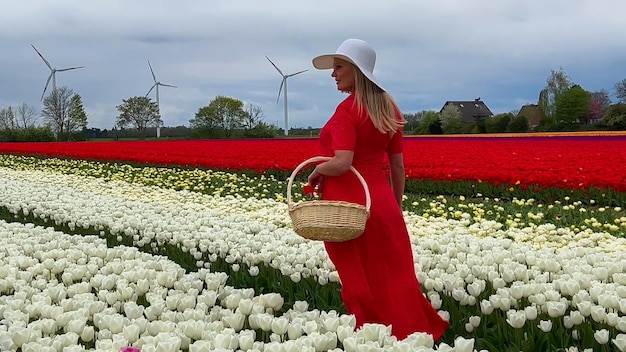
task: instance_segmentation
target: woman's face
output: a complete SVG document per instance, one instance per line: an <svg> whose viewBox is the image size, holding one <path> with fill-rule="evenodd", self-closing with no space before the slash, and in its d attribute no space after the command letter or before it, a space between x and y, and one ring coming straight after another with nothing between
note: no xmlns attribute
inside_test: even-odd
<svg viewBox="0 0 626 352"><path fill-rule="evenodd" d="M354 88L355 79L353 69L353 65L347 61L335 57L333 71L330 77L334 77L336 82L337 88L339 91L346 92L353 92Z"/></svg>

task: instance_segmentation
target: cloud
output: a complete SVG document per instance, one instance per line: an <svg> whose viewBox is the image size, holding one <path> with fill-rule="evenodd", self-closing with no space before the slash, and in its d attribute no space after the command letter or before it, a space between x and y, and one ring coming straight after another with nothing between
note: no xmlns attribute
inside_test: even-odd
<svg viewBox="0 0 626 352"><path fill-rule="evenodd" d="M393 0L378 2L320 0L313 2L278 0L259 1L191 0L180 2L157 0L143 3L118 0L84 2L31 0L27 2L7 2L0 14L0 41L3 53L0 58L0 108L26 103L41 110L40 98L49 70L29 45L34 44L55 67L86 65L85 69L57 74L57 85L69 87L82 97L88 114L90 127L111 128L117 115L116 106L129 97L145 95L153 83L147 59L161 82L176 85L177 89L161 88L160 101L165 125L187 124L199 108L206 105L218 94L261 105L269 123L277 123L282 127L283 101L276 102L281 77L264 57L269 56L284 72L309 71L288 79L289 117L293 126L321 126L344 96L336 91L329 71L317 71L311 67L311 58L319 54L333 52L344 39L354 37L366 40L376 48L378 56L376 74L406 112L440 108L446 100L469 100L480 96L495 113L519 109L521 103L535 102L551 70L563 67L573 80L588 90L613 89L614 84L626 76L626 49L620 35L626 31L622 17L626 4L620 0L555 0L547 2L522 0L442 1Z"/></svg>

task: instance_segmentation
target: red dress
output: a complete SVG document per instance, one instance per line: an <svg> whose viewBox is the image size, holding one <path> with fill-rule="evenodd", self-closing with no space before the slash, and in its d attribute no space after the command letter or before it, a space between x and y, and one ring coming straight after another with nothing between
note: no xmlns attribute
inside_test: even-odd
<svg viewBox="0 0 626 352"><path fill-rule="evenodd" d="M321 130L320 139L323 156L334 156L334 150L354 150L353 165L367 182L371 197L371 209L364 233L356 239L343 242L325 242L326 250L340 277L342 299L348 313L355 315L358 327L365 323L380 323L392 326L392 332L399 340L414 332L425 332L433 335L436 342L450 325L440 317L422 293L414 269L413 253L403 215L390 186L388 174L383 170L385 154L402 152L402 132L397 132L392 138L376 129L366 113L358 114L354 97L350 94L337 108L335 113ZM326 177L322 192L322 199L346 201L365 204L365 194L361 184L352 172L335 177Z"/></svg>

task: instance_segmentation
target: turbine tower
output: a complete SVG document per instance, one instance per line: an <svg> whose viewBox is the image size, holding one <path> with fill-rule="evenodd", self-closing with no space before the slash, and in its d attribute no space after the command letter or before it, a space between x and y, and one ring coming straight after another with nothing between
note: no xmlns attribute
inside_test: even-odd
<svg viewBox="0 0 626 352"><path fill-rule="evenodd" d="M42 93L41 100L43 100L43 98L47 89L48 85L52 79L52 90L54 91L56 88L56 72L60 72L78 69L84 68L85 66L72 67L60 69L53 68L50 64L44 57L35 47L32 43L31 45L33 48L41 58L50 70L51 71L50 75L49 75Z"/></svg>
<svg viewBox="0 0 626 352"><path fill-rule="evenodd" d="M284 129L285 135L288 135L288 110L287 87L287 78L291 77L309 70L304 70L289 74L285 75L266 55L266 59L273 65L283 78L280 85L277 100L278 104L281 94L281 90L283 90L284 110Z"/></svg>
<svg viewBox="0 0 626 352"><path fill-rule="evenodd" d="M172 85L164 84L158 81L153 70L149 61L148 59L148 61L149 67L154 81L153 85L147 93L146 96L148 96L154 88L156 91L156 97L157 109L160 115L159 91L159 86L163 86L177 88L176 86ZM156 136L158 139L160 136L160 125L157 125Z"/></svg>

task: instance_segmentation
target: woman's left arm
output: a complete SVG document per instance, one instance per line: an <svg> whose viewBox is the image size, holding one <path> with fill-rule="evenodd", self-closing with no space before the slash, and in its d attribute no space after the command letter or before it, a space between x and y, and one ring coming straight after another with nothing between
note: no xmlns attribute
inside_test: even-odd
<svg viewBox="0 0 626 352"><path fill-rule="evenodd" d="M389 153L388 156L390 168L390 180L394 195L400 207L402 208L402 198L404 193L405 183L405 170L402 153Z"/></svg>
<svg viewBox="0 0 626 352"><path fill-rule="evenodd" d="M343 174L349 170L353 160L354 152L349 150L335 150L333 157L329 160L317 165L313 171L308 177L308 184L315 188L321 181L324 176L338 176Z"/></svg>

